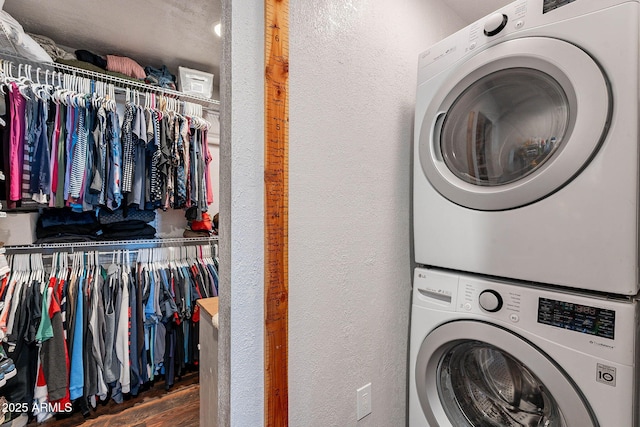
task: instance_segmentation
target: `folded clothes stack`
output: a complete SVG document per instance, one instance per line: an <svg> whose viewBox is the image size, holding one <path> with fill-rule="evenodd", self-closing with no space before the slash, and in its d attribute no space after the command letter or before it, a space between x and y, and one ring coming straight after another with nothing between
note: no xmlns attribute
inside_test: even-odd
<svg viewBox="0 0 640 427"><path fill-rule="evenodd" d="M60 209L47 209L40 214L36 226L36 243L52 243L75 242L105 240L125 240L154 238L157 230L149 223L155 220L156 216L155 211L139 210L132 207L126 210L120 209L113 211L105 209L100 210L97 219L95 212L91 211L78 213L66 208ZM0 259L0 273L2 267Z"/></svg>
<svg viewBox="0 0 640 427"><path fill-rule="evenodd" d="M94 213L92 212L74 212L68 208L60 209L48 209L43 211L38 218L36 225L36 235L37 239L35 243L71 242L92 241L97 240L100 233L100 227Z"/></svg>
<svg viewBox="0 0 640 427"><path fill-rule="evenodd" d="M156 212L149 210L141 210L131 207L126 210L120 209L111 212L105 209L100 210L98 218L102 232L100 238L104 240L150 239L155 237L156 229L148 223L156 220Z"/></svg>
<svg viewBox="0 0 640 427"><path fill-rule="evenodd" d="M175 90L177 89L176 82L177 81L176 76L170 73L166 65L164 65L159 69L149 66L145 67L144 70L146 74L145 82L152 85L170 89Z"/></svg>

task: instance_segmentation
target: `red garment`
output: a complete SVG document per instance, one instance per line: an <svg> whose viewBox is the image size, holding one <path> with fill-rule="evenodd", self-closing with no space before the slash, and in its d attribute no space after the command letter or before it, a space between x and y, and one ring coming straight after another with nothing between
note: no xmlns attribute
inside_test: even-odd
<svg viewBox="0 0 640 427"><path fill-rule="evenodd" d="M2 299L4 298L4 294L6 290L8 282L9 277L7 274L2 280L2 281L0 285L0 299Z"/></svg>
<svg viewBox="0 0 640 427"><path fill-rule="evenodd" d="M67 381L67 386L65 392L65 397L56 401L50 401L55 407L56 403L58 408L65 408L71 404L69 387L68 386L69 381ZM61 312L59 301L57 297L56 292L54 292L49 309L49 315L52 319L54 315ZM67 378L69 378L70 370L70 362L66 340L63 336L64 344L65 362ZM55 278L51 278L53 279L53 286L50 280L50 287L54 288L55 282ZM60 290L62 287L60 285ZM59 282L63 282L62 280Z"/></svg>

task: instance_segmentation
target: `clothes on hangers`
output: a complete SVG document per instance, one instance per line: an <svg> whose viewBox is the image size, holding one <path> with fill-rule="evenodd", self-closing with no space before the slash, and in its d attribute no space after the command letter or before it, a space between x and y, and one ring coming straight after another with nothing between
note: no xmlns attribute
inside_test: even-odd
<svg viewBox="0 0 640 427"><path fill-rule="evenodd" d="M197 298L217 295L218 275L208 246L164 249L139 249L135 260L125 250L110 254L82 253L54 253L50 269L26 255L11 255L11 271L5 286L0 286L0 336L4 337L4 345L20 370L15 379L9 380L3 389L10 402L50 403L63 410L70 408L72 403L86 415L99 402L110 398L121 403L127 394L136 395L160 377L164 379L165 388L169 389L181 375L198 364L199 312L196 303ZM43 421L52 414L39 411L33 414Z"/></svg>
<svg viewBox="0 0 640 427"><path fill-rule="evenodd" d="M208 168L211 158L207 145L207 125L200 117L180 114L174 111L178 103L164 101L160 107L151 105L150 101L144 106L130 99L125 103L122 117L108 98L98 98L91 90L95 82L83 81L83 88L64 89L50 85L40 85L23 80L6 82L5 89L8 94L9 120L3 132L8 135L1 151L4 166L9 172L7 181L9 208L13 208L26 199L51 207L68 207L78 212L103 208L113 210L123 206L133 206L143 209L179 209L194 206L204 212L213 201L212 180Z"/></svg>

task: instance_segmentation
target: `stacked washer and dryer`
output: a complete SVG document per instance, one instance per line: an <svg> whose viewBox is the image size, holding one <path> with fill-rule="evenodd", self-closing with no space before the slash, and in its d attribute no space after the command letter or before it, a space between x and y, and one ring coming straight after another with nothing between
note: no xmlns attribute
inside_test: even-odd
<svg viewBox="0 0 640 427"><path fill-rule="evenodd" d="M638 358L639 332L640 181L639 116L640 8L639 0L519 0L447 38L420 55L416 104L413 207L415 264L410 341L409 427L597 427L640 427Z"/></svg>

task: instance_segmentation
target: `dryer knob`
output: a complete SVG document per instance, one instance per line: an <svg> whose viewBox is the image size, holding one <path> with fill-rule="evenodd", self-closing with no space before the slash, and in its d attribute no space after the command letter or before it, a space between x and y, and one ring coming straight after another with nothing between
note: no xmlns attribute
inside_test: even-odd
<svg viewBox="0 0 640 427"><path fill-rule="evenodd" d="M489 37L496 35L507 25L508 19L507 15L499 13L494 13L496 14L491 15L485 23L484 28L484 34Z"/></svg>
<svg viewBox="0 0 640 427"><path fill-rule="evenodd" d="M503 302L502 298L499 293L493 290L486 290L481 292L479 298L479 303L480 307L486 311L491 312L497 312L502 308Z"/></svg>

